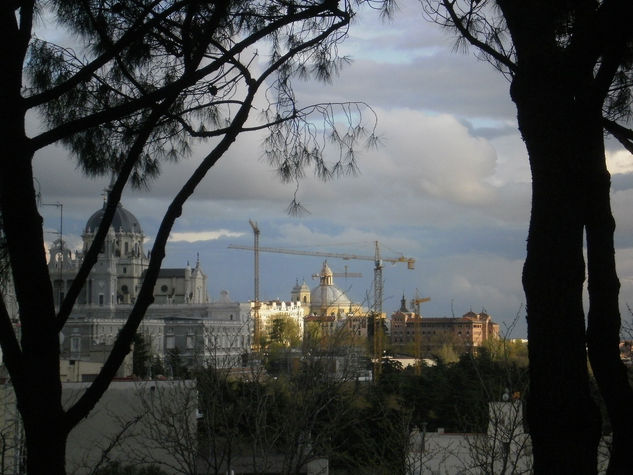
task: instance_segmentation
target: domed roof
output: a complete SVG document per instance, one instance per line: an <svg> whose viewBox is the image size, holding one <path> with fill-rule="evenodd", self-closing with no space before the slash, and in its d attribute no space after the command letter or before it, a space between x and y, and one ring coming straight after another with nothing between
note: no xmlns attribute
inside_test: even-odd
<svg viewBox="0 0 633 475"><path fill-rule="evenodd" d="M312 306L321 306L323 297L325 300L325 306L348 307L350 306L351 302L344 292L334 285L318 285L311 292L310 300Z"/></svg>
<svg viewBox="0 0 633 475"><path fill-rule="evenodd" d="M119 232L136 233L142 234L142 229L138 220L134 215L119 204L114 215L111 226L115 233ZM85 233L92 233L96 231L102 220L105 210L105 202L103 208L95 212L88 220L85 227Z"/></svg>

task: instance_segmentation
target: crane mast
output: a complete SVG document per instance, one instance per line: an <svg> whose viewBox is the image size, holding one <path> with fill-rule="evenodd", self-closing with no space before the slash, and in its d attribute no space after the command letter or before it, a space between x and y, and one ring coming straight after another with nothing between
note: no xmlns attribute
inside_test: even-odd
<svg viewBox="0 0 633 475"><path fill-rule="evenodd" d="M254 244L253 248L254 252L254 339L252 348L255 352L260 350L261 325L259 312L260 308L259 293L259 245L260 231L256 222L249 219L249 223L252 228L254 237Z"/></svg>
<svg viewBox="0 0 633 475"><path fill-rule="evenodd" d="M383 267L382 260L380 256L380 250L378 241L375 241L375 254L374 259L375 263L374 274L374 310L379 316L382 315L383 290L383 286L382 271Z"/></svg>

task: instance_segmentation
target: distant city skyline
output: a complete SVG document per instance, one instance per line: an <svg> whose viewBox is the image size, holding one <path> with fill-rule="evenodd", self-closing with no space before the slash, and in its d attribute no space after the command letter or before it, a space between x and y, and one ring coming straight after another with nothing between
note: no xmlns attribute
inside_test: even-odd
<svg viewBox="0 0 633 475"><path fill-rule="evenodd" d="M376 149L358 151L359 175L321 183L308 172L297 194L311 214L291 218L285 211L297 185L282 185L261 155L262 134L242 135L186 205L168 246L164 267L181 267L198 256L209 277L209 294L217 299L221 290L228 290L233 300L245 301L253 298L252 252L227 249L228 244L253 244L248 218L259 222L262 246L373 255L373 241L380 241L384 257L403 256L416 258L415 271L402 264L384 266L384 312L397 311L403 292L409 301L416 293L432 300L422 305L422 315L447 316L485 309L504 330L519 315L512 337L526 337L521 278L530 209L530 174L526 151L516 128L515 109L508 95L509 83L488 64L477 60L471 52L454 52L453 41L438 27L425 21L418 3L402 5L391 22L382 23L375 12L366 11L355 21L340 51L354 59L330 85L296 82L296 93L302 104L325 101L365 101L375 109L382 144ZM64 238L73 249L79 248L83 227L90 215L102 205L101 195L110 178L89 179L81 176L68 152L55 146L38 153L34 161L44 203L61 202L64 206ZM612 201L617 224L616 239L623 319L630 319L625 305L633 302L633 215L628 211L633 205L633 159L608 141L608 166L613 175ZM159 223L169 201L202 153L194 147L192 155L177 164L164 164L161 177L146 191L126 190L121 203L137 217L149 239L145 249L150 249ZM288 299L296 280L305 280L311 288L319 284L310 277L319 271L324 258L261 253L261 299ZM335 279L355 302L372 295L373 262L329 260L332 270L364 273L361 279ZM54 240L59 229L59 208L42 206L47 243Z"/></svg>

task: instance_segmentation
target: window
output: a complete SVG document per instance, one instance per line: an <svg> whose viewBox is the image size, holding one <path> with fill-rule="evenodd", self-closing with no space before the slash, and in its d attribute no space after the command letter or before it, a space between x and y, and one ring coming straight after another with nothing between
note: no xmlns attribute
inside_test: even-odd
<svg viewBox="0 0 633 475"><path fill-rule="evenodd" d="M168 286L166 285L162 285L161 287L161 291L165 293L168 291Z"/></svg>
<svg viewBox="0 0 633 475"><path fill-rule="evenodd" d="M189 349L193 349L194 347L194 340L195 342L194 335L192 334L188 334L186 337L186 348Z"/></svg>
<svg viewBox="0 0 633 475"><path fill-rule="evenodd" d="M175 336L172 334L167 334L165 337L165 345L166 349L174 349L175 347Z"/></svg>
<svg viewBox="0 0 633 475"><path fill-rule="evenodd" d="M71 353L80 353L81 349L81 339L80 335L72 335L70 341L70 349Z"/></svg>
<svg viewBox="0 0 633 475"><path fill-rule="evenodd" d="M104 304L104 294L99 294L98 298L99 306L103 306Z"/></svg>

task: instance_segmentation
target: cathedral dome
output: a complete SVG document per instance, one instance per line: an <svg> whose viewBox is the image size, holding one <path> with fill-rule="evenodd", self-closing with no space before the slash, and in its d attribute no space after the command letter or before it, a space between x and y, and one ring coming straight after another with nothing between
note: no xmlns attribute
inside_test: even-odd
<svg viewBox="0 0 633 475"><path fill-rule="evenodd" d="M138 220L134 215L119 204L116 210L113 218L111 227L115 233L121 232L142 234L142 229ZM104 207L93 214L88 220L85 227L85 233L94 233L100 224L105 211L105 202Z"/></svg>
<svg viewBox="0 0 633 475"><path fill-rule="evenodd" d="M325 302L324 306L333 307L346 308L350 306L351 302L344 292L334 285L320 285L311 290L311 305L315 307L321 306L324 298Z"/></svg>

